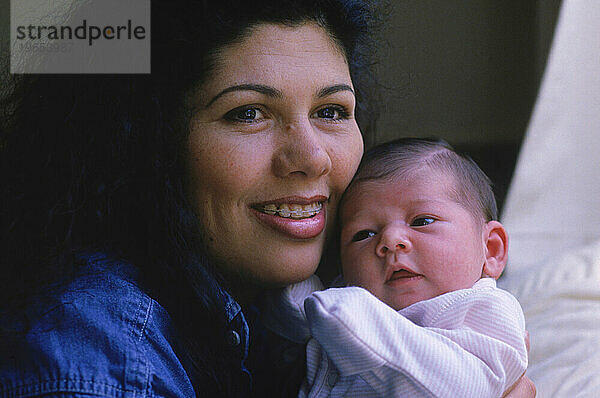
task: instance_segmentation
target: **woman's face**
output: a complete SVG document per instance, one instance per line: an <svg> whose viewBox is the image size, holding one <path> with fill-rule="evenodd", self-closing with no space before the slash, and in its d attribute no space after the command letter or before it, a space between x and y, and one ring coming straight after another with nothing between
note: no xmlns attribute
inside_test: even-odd
<svg viewBox="0 0 600 398"><path fill-rule="evenodd" d="M284 285L307 278L317 267L325 244L326 232L331 227L339 198L355 172L363 152L362 138L354 117L355 99L353 87L345 57L326 32L316 24L308 23L295 27L267 24L259 25L241 42L226 47L219 53L217 66L207 81L193 96L194 113L190 124L188 166L190 177L191 196L201 221L203 237L210 255L233 285L249 288Z"/></svg>

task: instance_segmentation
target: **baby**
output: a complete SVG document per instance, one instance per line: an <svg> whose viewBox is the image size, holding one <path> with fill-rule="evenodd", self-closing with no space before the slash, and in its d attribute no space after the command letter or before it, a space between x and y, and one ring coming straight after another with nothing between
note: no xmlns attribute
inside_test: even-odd
<svg viewBox="0 0 600 398"><path fill-rule="evenodd" d="M339 209L341 266L346 287L323 290L317 277L286 288L269 314L293 314L285 319L272 320L271 327L283 335L297 341L307 340L307 375L298 396L500 397L523 373L527 366L524 317L519 304L513 296L497 288L495 279L502 273L507 260L508 237L504 227L497 220L496 204L489 180L474 162L458 154L445 141L407 138L377 146L366 154L353 181L344 195Z"/></svg>

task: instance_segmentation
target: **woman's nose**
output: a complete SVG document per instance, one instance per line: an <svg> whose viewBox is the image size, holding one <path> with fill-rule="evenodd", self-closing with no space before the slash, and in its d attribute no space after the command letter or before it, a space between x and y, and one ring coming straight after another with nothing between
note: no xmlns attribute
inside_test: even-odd
<svg viewBox="0 0 600 398"><path fill-rule="evenodd" d="M412 244L408 238L405 233L402 232L400 228L396 228L392 229L385 230L380 234L381 238L376 247L376 254L379 256L384 257L391 252L409 252L412 248Z"/></svg>
<svg viewBox="0 0 600 398"><path fill-rule="evenodd" d="M322 141L321 133L311 125L310 119L306 118L294 122L289 124L283 128L282 135L280 143L276 149L273 159L273 168L276 175L280 177L299 176L305 176L313 178L328 174L331 169L332 163L328 152Z"/></svg>

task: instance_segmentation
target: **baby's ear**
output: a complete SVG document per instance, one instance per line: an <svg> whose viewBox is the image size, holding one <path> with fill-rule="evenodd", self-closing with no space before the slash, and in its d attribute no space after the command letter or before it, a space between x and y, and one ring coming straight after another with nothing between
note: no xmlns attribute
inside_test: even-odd
<svg viewBox="0 0 600 398"><path fill-rule="evenodd" d="M483 275L497 279L503 271L508 259L508 236L506 230L500 222L496 221L489 221L484 227L483 232L483 236L485 244L485 250L486 256L483 268Z"/></svg>

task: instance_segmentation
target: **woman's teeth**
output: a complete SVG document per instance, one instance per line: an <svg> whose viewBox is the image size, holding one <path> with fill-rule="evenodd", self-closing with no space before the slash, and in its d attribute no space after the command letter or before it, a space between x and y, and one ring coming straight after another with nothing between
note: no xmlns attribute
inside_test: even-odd
<svg viewBox="0 0 600 398"><path fill-rule="evenodd" d="M260 211L267 214L272 215L277 215L281 217L298 219L305 218L313 217L321 211L322 207L322 203L318 202L306 205L294 204L282 204L278 206L274 204L269 204L257 209Z"/></svg>

